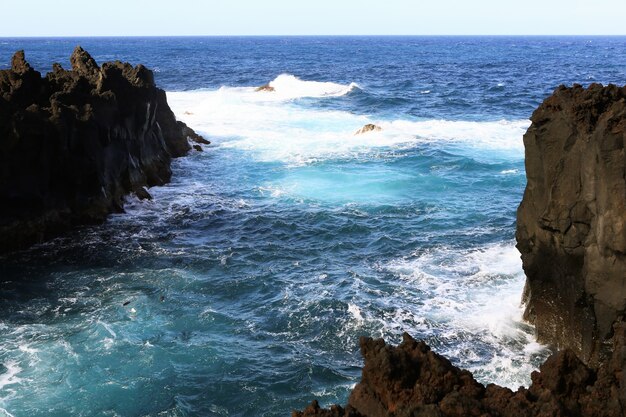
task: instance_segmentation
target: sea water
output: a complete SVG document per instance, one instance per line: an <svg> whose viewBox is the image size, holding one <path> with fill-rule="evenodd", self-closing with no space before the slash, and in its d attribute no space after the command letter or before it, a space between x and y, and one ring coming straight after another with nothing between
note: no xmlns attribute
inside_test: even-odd
<svg viewBox="0 0 626 417"><path fill-rule="evenodd" d="M561 83L626 83L626 38L576 37L276 37L268 38L166 38L0 39L0 68L7 68L13 51L24 48L30 64L44 73L57 61L67 67L72 48L80 43L99 62L118 59L151 67L176 116L213 142L211 146L174 161L172 183L151 190L152 202L127 198L126 213L113 215L104 225L79 228L58 239L0 258L0 416L285 416L316 398L323 404L344 403L360 375L359 336L368 335L397 343L404 331L426 342L457 365L470 369L481 382L516 387L529 384L529 375L549 353L533 339L533 328L522 320L521 297L524 277L514 239L515 215L525 184L523 136L533 110ZM354 132L369 122L383 130L354 136ZM270 83L274 92L255 91L256 87Z"/></svg>

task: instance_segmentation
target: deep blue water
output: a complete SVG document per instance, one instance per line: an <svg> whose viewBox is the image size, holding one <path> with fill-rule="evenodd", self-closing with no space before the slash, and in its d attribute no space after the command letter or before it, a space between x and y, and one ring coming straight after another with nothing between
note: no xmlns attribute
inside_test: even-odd
<svg viewBox="0 0 626 417"><path fill-rule="evenodd" d="M266 38L168 38L0 39L0 69L8 67L13 51L25 48L28 62L44 73L57 61L67 67L72 48L80 43L99 62L118 59L152 67L176 115L214 143L203 151L175 161L173 183L151 190L153 202L128 199L126 214L114 215L105 225L83 228L30 250L0 258L0 416L283 416L317 398L324 404L344 402L360 374L359 335L371 335L397 342L405 330L473 372L481 380L515 387L528 383L530 374L548 353L534 341L532 328L521 321L520 297L524 279L514 242L515 212L525 185L522 137L533 109L559 84L626 83L626 38L578 37L274 37ZM353 136L367 122L382 126L383 131ZM254 92L254 87L271 82L275 92Z"/></svg>

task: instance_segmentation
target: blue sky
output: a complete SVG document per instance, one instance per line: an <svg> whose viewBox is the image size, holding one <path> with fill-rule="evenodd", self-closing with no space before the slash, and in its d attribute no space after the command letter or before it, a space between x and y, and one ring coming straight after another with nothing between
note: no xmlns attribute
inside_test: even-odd
<svg viewBox="0 0 626 417"><path fill-rule="evenodd" d="M0 36L71 36L198 35L454 35L626 35L626 26L623 22L626 15L626 0L436 0L432 1L408 0L257 0L122 0L90 1L86 0L28 1L6 1L1 7Z"/></svg>

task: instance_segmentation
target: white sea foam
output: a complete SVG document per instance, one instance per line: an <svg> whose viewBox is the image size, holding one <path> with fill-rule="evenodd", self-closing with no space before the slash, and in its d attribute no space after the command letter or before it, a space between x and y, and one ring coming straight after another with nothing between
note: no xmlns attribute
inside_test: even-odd
<svg viewBox="0 0 626 417"><path fill-rule="evenodd" d="M15 361L9 361L3 364L6 369L4 373L0 374L0 390L7 386L20 383L22 379L17 376L22 370Z"/></svg>
<svg viewBox="0 0 626 417"><path fill-rule="evenodd" d="M364 320L363 317L361 310L358 306L352 303L348 303L348 311L352 316L353 318L359 322L361 322Z"/></svg>
<svg viewBox="0 0 626 417"><path fill-rule="evenodd" d="M16 417L12 414L7 410L1 407L0 408L0 417Z"/></svg>
<svg viewBox="0 0 626 417"><path fill-rule="evenodd" d="M290 75L281 75L269 84L276 87L275 92L255 91L254 87L223 87L217 90L204 90L168 93L168 101L177 117L207 136L218 146L246 151L258 160L300 165L331 158L353 158L385 148L413 146L420 143L457 144L473 152L487 150L501 151L517 159L523 158L522 135L530 123L526 120L505 120L484 122L439 120L383 120L344 111L316 109L300 105L290 99L302 97L334 97L344 94L355 86L299 80ZM356 130L371 122L382 127L382 131L361 135L355 135Z"/></svg>
<svg viewBox="0 0 626 417"><path fill-rule="evenodd" d="M504 170L500 172L502 175L506 175L515 174L519 173L519 170L515 169L511 169L509 170Z"/></svg>
<svg viewBox="0 0 626 417"><path fill-rule="evenodd" d="M512 320L521 320L520 296L523 284L523 275L519 254L513 245L505 245L497 244L462 253L446 248L439 248L408 259L395 260L387 265L387 269L399 275L402 279L410 281L411 285L430 296L424 298L422 311L443 320L456 322L460 327L468 329L487 328L495 335L510 331Z"/></svg>
<svg viewBox="0 0 626 417"><path fill-rule="evenodd" d="M337 97L342 96L359 87L357 83L351 83L346 85L330 82L306 81L289 74L281 74L268 84L275 90L261 93L269 94L272 99L286 100L309 97L313 98L328 97Z"/></svg>
<svg viewBox="0 0 626 417"><path fill-rule="evenodd" d="M384 267L404 280L408 288L421 294L419 312L422 317L406 317L409 312L399 309L392 325L406 328L407 324L413 322L419 332L429 333L425 321L431 320L444 327L443 337L458 338L461 334L479 335L481 342L492 346L493 355L487 364L476 365L472 363L479 355L475 354L473 345L455 344L453 350L440 353L463 359L462 365L467 366L484 380L515 388L533 369L531 358L537 355L545 355L547 349L536 342L529 326L523 322L521 299L524 278L518 253L513 244L495 244L459 253L454 249L440 248L391 262Z"/></svg>

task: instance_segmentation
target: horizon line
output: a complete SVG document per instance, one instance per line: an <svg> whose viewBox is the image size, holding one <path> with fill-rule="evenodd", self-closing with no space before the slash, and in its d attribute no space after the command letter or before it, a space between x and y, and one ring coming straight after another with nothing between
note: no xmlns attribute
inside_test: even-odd
<svg viewBox="0 0 626 417"><path fill-rule="evenodd" d="M188 34L178 35L0 35L0 39L26 39L49 38L65 39L78 38L224 38L228 37L237 38L261 38L284 37L300 38L305 37L412 37L626 37L626 34L266 34L224 35L220 34L200 35L192 35Z"/></svg>

